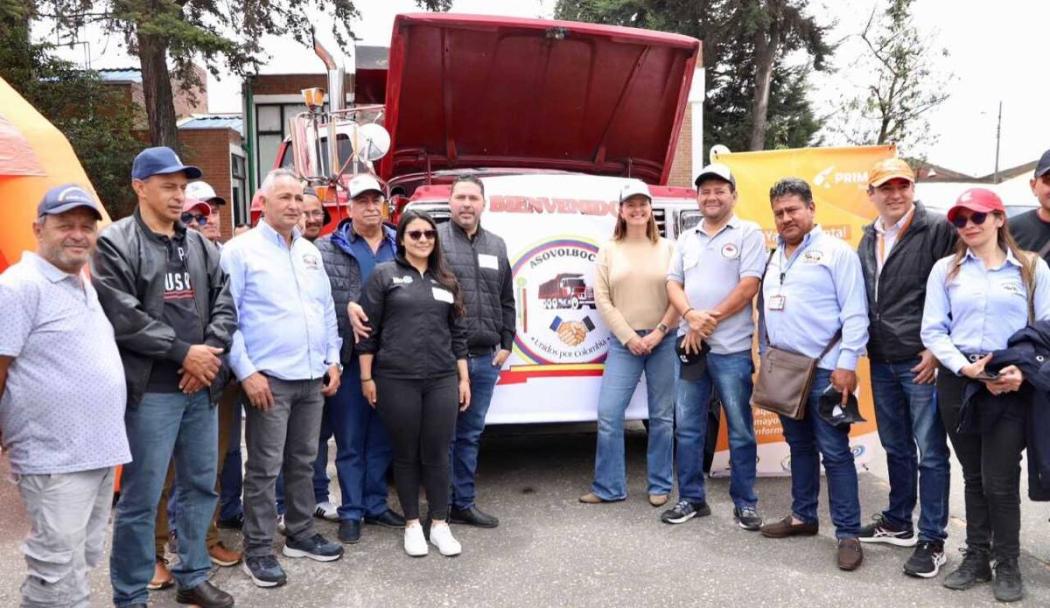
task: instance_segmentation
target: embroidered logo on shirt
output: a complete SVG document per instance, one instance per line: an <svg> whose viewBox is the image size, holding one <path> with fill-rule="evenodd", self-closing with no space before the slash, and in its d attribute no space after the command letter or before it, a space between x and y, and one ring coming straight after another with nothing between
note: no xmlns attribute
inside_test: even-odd
<svg viewBox="0 0 1050 608"><path fill-rule="evenodd" d="M739 255L740 251L736 244L732 243L728 243L723 246L721 250L721 254L724 258L729 259L736 259Z"/></svg>
<svg viewBox="0 0 1050 608"><path fill-rule="evenodd" d="M413 281L412 277L408 275L401 277L392 277L392 283L396 285L411 284Z"/></svg>
<svg viewBox="0 0 1050 608"><path fill-rule="evenodd" d="M806 251L803 256L803 262L813 264L819 263L823 257L823 253L820 251Z"/></svg>
<svg viewBox="0 0 1050 608"><path fill-rule="evenodd" d="M1024 296L1024 291L1019 283L1004 283L1002 286L1003 290L1011 294L1015 295Z"/></svg>
<svg viewBox="0 0 1050 608"><path fill-rule="evenodd" d="M321 263L317 256L309 253L303 255L302 259L305 266L310 270L319 270L321 267Z"/></svg>

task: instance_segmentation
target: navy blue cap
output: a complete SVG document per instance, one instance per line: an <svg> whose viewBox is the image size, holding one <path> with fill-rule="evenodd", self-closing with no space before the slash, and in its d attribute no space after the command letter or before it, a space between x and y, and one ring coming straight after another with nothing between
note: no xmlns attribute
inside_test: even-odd
<svg viewBox="0 0 1050 608"><path fill-rule="evenodd" d="M79 207L84 207L93 211L99 221L103 218L100 205L90 193L82 187L75 184L66 184L52 188L46 192L44 197L38 206L37 213L38 217L61 214Z"/></svg>
<svg viewBox="0 0 1050 608"><path fill-rule="evenodd" d="M1046 150L1043 154L1040 159L1035 170L1034 175L1036 179L1040 178L1045 175L1050 174L1050 150Z"/></svg>
<svg viewBox="0 0 1050 608"><path fill-rule="evenodd" d="M194 180L202 177L202 172L197 166L184 165L172 148L162 147L156 147L146 148L135 157L132 168L132 179L144 180L155 175L179 173L184 173L188 179Z"/></svg>

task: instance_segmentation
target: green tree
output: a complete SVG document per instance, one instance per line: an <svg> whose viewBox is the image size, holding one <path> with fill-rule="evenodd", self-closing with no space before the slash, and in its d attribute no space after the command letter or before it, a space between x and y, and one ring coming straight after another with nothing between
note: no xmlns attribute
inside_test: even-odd
<svg viewBox="0 0 1050 608"><path fill-rule="evenodd" d="M329 23L337 44L346 45L353 40L351 21L359 15L352 0L101 0L26 0L35 3L42 15L52 20L59 32L75 34L87 24L103 24L108 30L121 33L130 52L139 56L151 143L178 148L172 85L173 75L191 92L200 84L192 67L194 59L202 59L212 73L217 73L220 65L230 68L235 74L244 75L254 70L265 57L260 44L265 35L274 33L287 34L304 44L309 41L315 23ZM448 10L452 0L416 0L420 6L433 10Z"/></svg>
<svg viewBox="0 0 1050 608"><path fill-rule="evenodd" d="M702 39L707 97L704 107L704 148L719 142L737 150L810 145L822 122L814 113L807 95L807 76L811 69L823 70L834 48L826 40L827 28L807 14L807 0L559 0L556 9L557 18L638 27L684 34ZM807 64L790 67L785 57L801 50L811 59Z"/></svg>
<svg viewBox="0 0 1050 608"><path fill-rule="evenodd" d="M929 36L918 30L911 11L915 0L887 0L881 13L876 6L860 36L868 52L855 63L852 72L871 75L860 94L840 101L839 106L847 109L833 128L852 144L882 144L894 142L914 150L933 143L927 117L929 112L949 99L947 86L954 76L945 67L948 51L935 45Z"/></svg>
<svg viewBox="0 0 1050 608"><path fill-rule="evenodd" d="M50 45L30 43L29 28L31 14L26 5L14 6L11 0L0 0L0 76L6 81L66 136L78 157L101 200L115 219L129 214L135 203L127 184L133 157L142 144L132 135L137 108L101 80L96 73L80 70L75 66L52 56Z"/></svg>

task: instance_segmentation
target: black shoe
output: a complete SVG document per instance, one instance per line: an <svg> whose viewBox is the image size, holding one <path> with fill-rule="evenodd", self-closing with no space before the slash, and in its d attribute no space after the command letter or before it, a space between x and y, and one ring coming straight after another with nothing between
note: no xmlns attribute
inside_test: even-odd
<svg viewBox="0 0 1050 608"><path fill-rule="evenodd" d="M193 604L203 608L231 608L235 605L234 598L229 594L219 589L206 580L197 586L191 589L187 589L179 588L176 593L176 602L180 604Z"/></svg>
<svg viewBox="0 0 1050 608"><path fill-rule="evenodd" d="M1018 564L1017 557L996 562L995 566L993 590L995 599L1001 602L1013 602L1021 600L1024 595L1024 589Z"/></svg>
<svg viewBox="0 0 1050 608"><path fill-rule="evenodd" d="M943 583L944 587L955 590L967 590L979 583L987 582L992 579L992 573L989 561L989 555L987 551L982 549L967 549L960 549L964 554L964 558L958 568L947 576Z"/></svg>
<svg viewBox="0 0 1050 608"><path fill-rule="evenodd" d="M361 535L361 522L358 520L340 520L337 536L340 542L350 544L354 544L360 541Z"/></svg>
<svg viewBox="0 0 1050 608"><path fill-rule="evenodd" d="M296 558L307 557L316 561L327 562L337 560L342 557L344 550L342 545L327 540L320 534L315 533L311 538L298 542L289 537L283 549L283 554L288 557Z"/></svg>
<svg viewBox="0 0 1050 608"><path fill-rule="evenodd" d="M763 521L756 508L752 506L747 506L742 508L734 508L733 514L735 520L741 528L750 531L757 531L761 529Z"/></svg>
<svg viewBox="0 0 1050 608"><path fill-rule="evenodd" d="M367 524L376 525L389 528L402 529L405 527L405 518L391 509L388 509L378 516L374 517L365 516L364 521Z"/></svg>
<svg viewBox="0 0 1050 608"><path fill-rule="evenodd" d="M287 578L285 573L279 564L275 556L271 555L259 557L246 557L242 565L242 569L251 579L256 586L263 587L276 587L286 584Z"/></svg>
<svg viewBox="0 0 1050 608"><path fill-rule="evenodd" d="M216 523L217 527L221 529L234 529L238 530L243 529L244 519L244 514L240 514L235 517L228 519L219 519Z"/></svg>
<svg viewBox="0 0 1050 608"><path fill-rule="evenodd" d="M879 513L872 517L873 523L861 527L858 533L859 541L866 543L882 543L905 547L916 546L917 538L913 530L909 528L900 528L886 521L883 515Z"/></svg>
<svg viewBox="0 0 1050 608"><path fill-rule="evenodd" d="M912 555L902 568L906 575L924 578L931 578L937 575L941 566L945 564L947 560L944 550L943 541L928 541L919 541Z"/></svg>
<svg viewBox="0 0 1050 608"><path fill-rule="evenodd" d="M496 528L499 524L498 518L485 513L475 506L472 506L466 509L450 509L449 520L452 523L463 524L483 528Z"/></svg>
<svg viewBox="0 0 1050 608"><path fill-rule="evenodd" d="M705 501L695 502L683 499L678 501L673 508L664 512L661 516L661 521L668 524L678 524L683 523L695 517L703 517L711 514L711 510Z"/></svg>

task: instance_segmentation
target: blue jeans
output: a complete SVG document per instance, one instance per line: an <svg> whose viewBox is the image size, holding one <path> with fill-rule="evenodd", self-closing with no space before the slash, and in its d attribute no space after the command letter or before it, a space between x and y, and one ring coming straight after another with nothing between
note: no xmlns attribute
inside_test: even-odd
<svg viewBox="0 0 1050 608"><path fill-rule="evenodd" d="M475 482L481 436L484 430L486 417L500 372L500 368L493 366L492 360L496 353L468 357L468 368L471 391L471 403L468 409L458 414L456 428L450 452L452 489L451 496L452 507L456 509L467 509L475 505L476 493Z"/></svg>
<svg viewBox="0 0 1050 608"><path fill-rule="evenodd" d="M705 501L705 493L703 463L709 407L714 392L721 399L728 427L731 462L730 495L736 507L753 507L758 503L754 488L756 477L757 447L750 401L752 390L752 376L754 369L751 350L729 354L708 353L705 376L694 382L678 379L675 411L677 448L677 467L680 498L696 502Z"/></svg>
<svg viewBox="0 0 1050 608"><path fill-rule="evenodd" d="M244 398L242 393L234 414L234 425L231 431L229 444L220 474L220 508L219 519L224 520L232 520L239 517L244 513L241 499L243 476L243 464L241 446L241 424L243 417Z"/></svg>
<svg viewBox="0 0 1050 608"><path fill-rule="evenodd" d="M115 510L113 546L111 552L110 566L115 605L120 606L148 602L147 584L153 576L155 561L154 530L157 507L170 461L174 455L179 506L177 516L179 564L171 571L180 588L194 588L206 580L212 564L204 541L217 499L215 488L217 458L217 414L205 389L189 395L178 393L146 393L137 406L127 408L125 419L132 460L123 467L121 496Z"/></svg>
<svg viewBox="0 0 1050 608"><path fill-rule="evenodd" d="M334 396L325 400L325 416L322 423L322 438L326 430L335 435L337 450L335 463L341 498L338 514L341 521L360 520L364 517L377 517L388 510L388 489L386 477L392 458L392 447L385 428L375 409L368 404L361 391L359 363L356 356L344 371L342 383ZM318 468L315 463L315 496L318 489ZM324 498L327 498L327 477L325 476ZM323 456L327 464L327 448Z"/></svg>
<svg viewBox="0 0 1050 608"><path fill-rule="evenodd" d="M894 526L912 529L912 516L917 500L922 499L918 525L920 540L944 541L947 537L950 468L946 434L936 404L934 384L923 385L914 382L914 373L909 370L920 362L916 359L894 363L871 362L871 377L876 417L880 441L886 452L890 487L889 506L883 513L884 518Z"/></svg>
<svg viewBox="0 0 1050 608"><path fill-rule="evenodd" d="M820 468L822 459L827 479L831 519L836 528L836 539L856 538L860 527L860 512L858 482L853 453L850 448L848 429L839 429L824 421L817 412L820 396L830 384L831 371L818 368L812 384L804 418L796 420L780 416L785 437L790 449L792 508L794 516L806 523L818 522L817 510L820 488Z"/></svg>
<svg viewBox="0 0 1050 608"><path fill-rule="evenodd" d="M592 492L604 501L621 500L627 497L624 433L624 415L644 371L646 379L649 421L647 459L648 479L648 493L654 495L670 494L673 487L674 423L674 393L676 370L675 335L667 335L649 355L635 356L615 338L611 339L603 373L598 406L598 428L595 471ZM644 336L647 331L638 331L639 336Z"/></svg>

